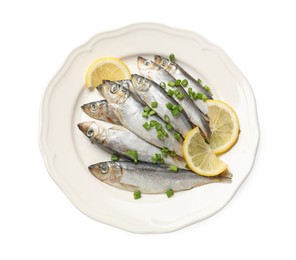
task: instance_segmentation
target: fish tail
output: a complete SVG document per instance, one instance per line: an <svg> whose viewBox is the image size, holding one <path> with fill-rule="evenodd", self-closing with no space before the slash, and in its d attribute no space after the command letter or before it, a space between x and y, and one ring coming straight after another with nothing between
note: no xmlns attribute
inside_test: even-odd
<svg viewBox="0 0 296 260"><path fill-rule="evenodd" d="M226 170L219 175L217 177L217 182L224 183L232 183L232 180L233 174L229 172L228 168L227 170Z"/></svg>

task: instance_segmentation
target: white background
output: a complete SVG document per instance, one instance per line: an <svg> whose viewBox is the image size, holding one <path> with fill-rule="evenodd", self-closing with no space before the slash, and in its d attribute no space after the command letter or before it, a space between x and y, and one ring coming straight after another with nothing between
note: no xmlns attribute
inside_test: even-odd
<svg viewBox="0 0 296 260"><path fill-rule="evenodd" d="M0 5L0 25L1 31L0 50L1 100L0 104L1 130L0 229L0 259L171 259L267 259L272 257L279 259L295 259L296 208L295 133L295 103L294 99L296 58L296 10L291 1L184 1L112 1L31 1L2 1ZM74 207L48 175L38 146L39 110L42 97L47 85L73 49L83 44L96 34L107 30L116 29L135 22L156 22L199 33L225 50L251 83L256 98L261 132L261 139L256 161L251 174L230 203L220 212L208 219L176 232L159 235L139 235L126 232L91 220Z"/></svg>

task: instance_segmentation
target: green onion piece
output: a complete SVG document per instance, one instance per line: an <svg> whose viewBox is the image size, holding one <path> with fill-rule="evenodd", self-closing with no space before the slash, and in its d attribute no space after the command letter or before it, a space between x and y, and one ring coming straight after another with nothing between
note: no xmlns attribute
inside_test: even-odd
<svg viewBox="0 0 296 260"><path fill-rule="evenodd" d="M158 131L162 129L162 124L160 123L156 123L156 127L155 125L156 130L158 130Z"/></svg>
<svg viewBox="0 0 296 260"><path fill-rule="evenodd" d="M164 163L164 161L162 155L162 154L155 153L154 157L153 155L152 158L152 162L157 163Z"/></svg>
<svg viewBox="0 0 296 260"><path fill-rule="evenodd" d="M136 200L141 198L141 192L139 191L135 191L133 194L134 199Z"/></svg>
<svg viewBox="0 0 296 260"><path fill-rule="evenodd" d="M144 112L146 111L142 112L142 117L148 118L149 112Z"/></svg>
<svg viewBox="0 0 296 260"><path fill-rule="evenodd" d="M184 93L181 93L176 96L179 100L183 100L185 95Z"/></svg>
<svg viewBox="0 0 296 260"><path fill-rule="evenodd" d="M150 116L152 116L156 114L157 113L153 110L152 109L149 113Z"/></svg>
<svg viewBox="0 0 296 260"><path fill-rule="evenodd" d="M181 135L180 134L176 132L175 134L174 132L174 136L178 141L180 139Z"/></svg>
<svg viewBox="0 0 296 260"><path fill-rule="evenodd" d="M165 126L167 130L171 130L173 128L171 124L166 124L166 126Z"/></svg>
<svg viewBox="0 0 296 260"><path fill-rule="evenodd" d="M183 87L187 87L188 85L188 81L189 80L185 79L184 80L183 79L181 83Z"/></svg>
<svg viewBox="0 0 296 260"><path fill-rule="evenodd" d="M170 157L175 157L176 156L176 152L172 151L170 153Z"/></svg>
<svg viewBox="0 0 296 260"><path fill-rule="evenodd" d="M159 131L161 131L163 135L167 137L168 135L168 134L163 128Z"/></svg>
<svg viewBox="0 0 296 260"><path fill-rule="evenodd" d="M167 124L168 123L170 122L170 119L168 115L164 115L164 120Z"/></svg>
<svg viewBox="0 0 296 260"><path fill-rule="evenodd" d="M204 86L204 87L206 91L210 93L211 91L210 87L207 85Z"/></svg>
<svg viewBox="0 0 296 260"><path fill-rule="evenodd" d="M161 131L158 131L157 138L160 140L164 141L165 138Z"/></svg>
<svg viewBox="0 0 296 260"><path fill-rule="evenodd" d="M168 96L172 97L174 95L174 91L170 89L169 89L167 93Z"/></svg>
<svg viewBox="0 0 296 260"><path fill-rule="evenodd" d="M125 153L132 158L135 164L139 163L138 162L138 154L136 150L129 150Z"/></svg>
<svg viewBox="0 0 296 260"><path fill-rule="evenodd" d="M177 107L178 111L182 112L183 111L183 107L181 105L177 105Z"/></svg>
<svg viewBox="0 0 296 260"><path fill-rule="evenodd" d="M192 88L190 88L192 87L188 88L188 92L189 94L193 92Z"/></svg>
<svg viewBox="0 0 296 260"><path fill-rule="evenodd" d="M180 114L180 111L176 108L171 111L171 112L173 116L176 116Z"/></svg>
<svg viewBox="0 0 296 260"><path fill-rule="evenodd" d="M169 154L169 149L167 147L163 147L162 150L162 154L163 156L167 156L168 152Z"/></svg>
<svg viewBox="0 0 296 260"><path fill-rule="evenodd" d="M202 80L201 79L197 79L197 82L200 84L202 84Z"/></svg>
<svg viewBox="0 0 296 260"><path fill-rule="evenodd" d="M151 125L147 122L146 121L143 125L143 127L147 130L151 129Z"/></svg>
<svg viewBox="0 0 296 260"><path fill-rule="evenodd" d="M173 108L173 104L171 103L167 103L166 106L169 110L172 110ZM174 92L173 90L172 92Z"/></svg>
<svg viewBox="0 0 296 260"><path fill-rule="evenodd" d="M166 85L165 82L161 82L160 85L163 89L166 89Z"/></svg>
<svg viewBox="0 0 296 260"><path fill-rule="evenodd" d="M200 93L193 92L192 97L193 100L195 100L199 99L199 95Z"/></svg>
<svg viewBox="0 0 296 260"><path fill-rule="evenodd" d="M175 97L176 96L180 94L179 90L175 90L174 93Z"/></svg>
<svg viewBox="0 0 296 260"><path fill-rule="evenodd" d="M172 197L174 195L174 191L171 189L170 189L166 191L166 194L168 198Z"/></svg>
<svg viewBox="0 0 296 260"><path fill-rule="evenodd" d="M152 102L151 105L152 108L156 108L158 105L158 103L156 102Z"/></svg>
<svg viewBox="0 0 296 260"><path fill-rule="evenodd" d="M175 62L176 58L175 60L175 56L172 52L169 56L169 58L171 62Z"/></svg>
<svg viewBox="0 0 296 260"><path fill-rule="evenodd" d="M181 85L181 80L179 79L175 81L175 86L177 87Z"/></svg>
<svg viewBox="0 0 296 260"><path fill-rule="evenodd" d="M175 86L175 82L169 81L168 84L170 87L174 87Z"/></svg>
<svg viewBox="0 0 296 260"><path fill-rule="evenodd" d="M150 126L153 127L155 127L157 123L157 121L153 120L150 121Z"/></svg>
<svg viewBox="0 0 296 260"><path fill-rule="evenodd" d="M111 160L114 161L118 161L119 160L119 156L115 155L111 155Z"/></svg>
<svg viewBox="0 0 296 260"><path fill-rule="evenodd" d="M202 93L198 92L197 94L196 92L197 99L202 99L203 95Z"/></svg>
<svg viewBox="0 0 296 260"><path fill-rule="evenodd" d="M145 106L144 108L144 112L149 112L151 110L149 106Z"/></svg>
<svg viewBox="0 0 296 260"><path fill-rule="evenodd" d="M207 96L204 94L202 94L202 100L205 101L207 100Z"/></svg>
<svg viewBox="0 0 296 260"><path fill-rule="evenodd" d="M170 167L170 171L174 172L178 172L178 167L175 165L171 165Z"/></svg>

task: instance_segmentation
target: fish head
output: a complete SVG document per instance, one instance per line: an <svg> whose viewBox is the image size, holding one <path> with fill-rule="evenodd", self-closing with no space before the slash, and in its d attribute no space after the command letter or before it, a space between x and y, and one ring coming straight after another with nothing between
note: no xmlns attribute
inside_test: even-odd
<svg viewBox="0 0 296 260"><path fill-rule="evenodd" d="M133 86L136 91L142 92L146 92L150 87L149 80L146 78L140 75L136 74L133 74L131 75L132 79Z"/></svg>
<svg viewBox="0 0 296 260"><path fill-rule="evenodd" d="M90 122L83 122L78 124L78 128L88 137L91 142L91 143L95 143L100 142L98 143L103 143L107 137L108 133L108 129L104 124L103 122L99 122L97 123L93 121L88 121Z"/></svg>
<svg viewBox="0 0 296 260"><path fill-rule="evenodd" d="M127 79L123 79L125 80L114 81L123 87L129 89L132 85L132 84L131 80Z"/></svg>
<svg viewBox="0 0 296 260"><path fill-rule="evenodd" d="M140 71L143 75L149 75L153 70L158 69L158 65L152 61L148 59L146 59L140 56L138 56L137 61L138 67Z"/></svg>
<svg viewBox="0 0 296 260"><path fill-rule="evenodd" d="M176 65L167 58L159 55L154 55L154 62L158 65L162 67L170 73L174 72L175 68L176 70Z"/></svg>
<svg viewBox="0 0 296 260"><path fill-rule="evenodd" d="M129 95L129 93L128 89L121 85L115 82L107 80L103 80L102 91L104 96L107 100L109 102L112 104L122 104L128 99Z"/></svg>
<svg viewBox="0 0 296 260"><path fill-rule="evenodd" d="M88 168L91 173L98 179L103 182L111 185L115 183L119 182L122 176L122 170L120 166L117 162L109 161L107 162L103 162L91 165Z"/></svg>
<svg viewBox="0 0 296 260"><path fill-rule="evenodd" d="M82 105L81 107L84 112L91 117L102 116L108 112L108 104L106 100L102 100L98 101L92 102Z"/></svg>

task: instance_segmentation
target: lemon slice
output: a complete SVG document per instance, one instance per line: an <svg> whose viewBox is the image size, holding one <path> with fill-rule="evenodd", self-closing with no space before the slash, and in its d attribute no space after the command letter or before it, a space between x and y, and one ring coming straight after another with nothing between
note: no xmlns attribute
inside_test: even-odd
<svg viewBox="0 0 296 260"><path fill-rule="evenodd" d="M194 172L200 175L207 176L215 176L221 173L227 169L227 164L218 158L212 150L209 144L207 144L202 136L198 127L197 127L188 132L183 143L182 150L183 148L183 154L188 167Z"/></svg>
<svg viewBox="0 0 296 260"><path fill-rule="evenodd" d="M237 141L240 129L238 118L234 110L226 103L219 100L208 100L207 103L209 109L210 127L212 133L210 141L210 146L215 154L220 154L225 152L232 148Z"/></svg>
<svg viewBox="0 0 296 260"><path fill-rule="evenodd" d="M103 80L111 80L113 81L126 79L130 79L131 75L129 69L125 63L121 60L117 58L109 57L105 57L96 60L91 64L86 74L86 87L88 88L92 88L96 87L101 84Z"/></svg>

